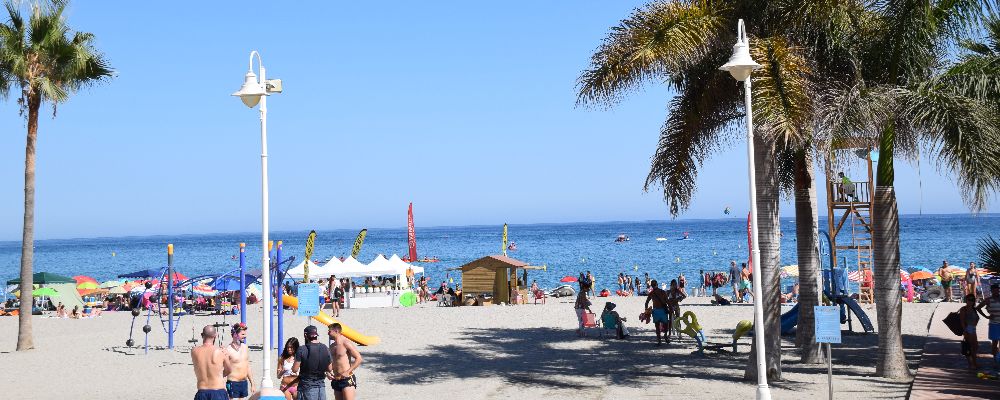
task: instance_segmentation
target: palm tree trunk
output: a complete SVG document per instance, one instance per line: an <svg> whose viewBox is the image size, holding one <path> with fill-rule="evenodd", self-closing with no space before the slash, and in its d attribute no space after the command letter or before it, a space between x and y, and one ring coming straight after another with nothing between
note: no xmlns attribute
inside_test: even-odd
<svg viewBox="0 0 1000 400"><path fill-rule="evenodd" d="M814 313L813 307L820 304L820 271L817 251L818 247L817 221L818 217L815 185L813 151L809 148L797 153L795 160L795 199L797 256L799 271L798 319L796 333L796 342L800 349L802 363L811 364L822 363L824 359L819 344L815 342Z"/></svg>
<svg viewBox="0 0 1000 400"><path fill-rule="evenodd" d="M35 171L36 144L38 123L38 116L41 100L39 95L29 96L28 103L28 122L25 163L24 204L24 212L20 277L20 289L19 324L16 351L33 349L32 312L33 298L31 294L33 289L33 258Z"/></svg>
<svg viewBox="0 0 1000 400"><path fill-rule="evenodd" d="M878 340L879 350L876 371L877 376L895 379L908 379L912 377L907 365L902 343L901 324L902 310L900 280L899 219L894 184L893 150L895 131L891 125L884 129L880 142L877 182L874 199L872 220L873 230L872 236L874 259L873 273L878 329Z"/></svg>
<svg viewBox="0 0 1000 400"><path fill-rule="evenodd" d="M780 294L780 278L779 274L780 258L779 189L777 167L775 163L776 153L773 143L757 136L754 142L754 156L755 160L758 216L757 214L760 255L761 287L762 299L753 299L763 305L766 358L767 377L769 381L780 381L781 377ZM746 379L756 379L757 373L755 344L753 345L744 377ZM754 336L753 340L760 339Z"/></svg>

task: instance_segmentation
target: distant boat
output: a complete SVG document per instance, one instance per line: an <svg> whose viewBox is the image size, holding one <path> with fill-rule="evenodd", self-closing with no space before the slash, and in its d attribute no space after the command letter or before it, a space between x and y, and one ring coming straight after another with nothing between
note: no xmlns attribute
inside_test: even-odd
<svg viewBox="0 0 1000 400"><path fill-rule="evenodd" d="M690 240L688 232L684 232L682 238L678 238L677 240Z"/></svg>
<svg viewBox="0 0 1000 400"><path fill-rule="evenodd" d="M628 235L620 234L615 240L615 242L626 242L630 240L629 236Z"/></svg>
<svg viewBox="0 0 1000 400"><path fill-rule="evenodd" d="M664 237L658 237L654 240L659 241L667 241L668 239Z"/></svg>

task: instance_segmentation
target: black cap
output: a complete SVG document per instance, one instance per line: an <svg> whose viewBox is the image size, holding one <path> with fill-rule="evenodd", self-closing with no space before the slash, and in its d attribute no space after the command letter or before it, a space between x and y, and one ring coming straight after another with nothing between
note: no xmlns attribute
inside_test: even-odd
<svg viewBox="0 0 1000 400"><path fill-rule="evenodd" d="M304 335L308 337L318 337L318 332L316 326L312 325L308 325L304 330Z"/></svg>

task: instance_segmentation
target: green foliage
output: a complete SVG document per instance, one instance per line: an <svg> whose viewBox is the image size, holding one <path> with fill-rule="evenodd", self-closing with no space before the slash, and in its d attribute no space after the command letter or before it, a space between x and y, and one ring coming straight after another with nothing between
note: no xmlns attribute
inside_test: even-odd
<svg viewBox="0 0 1000 400"><path fill-rule="evenodd" d="M980 262L980 267L985 268L995 274L1000 275L1000 243L991 236L987 236L979 240Z"/></svg>
<svg viewBox="0 0 1000 400"><path fill-rule="evenodd" d="M16 84L22 89L18 100L24 110L31 98L57 103L67 100L70 94L85 86L111 77L113 73L104 57L93 47L94 35L84 32L73 32L66 24L63 15L67 1L55 1L33 5L26 21L19 8L14 2L8 1L5 5L10 21L0 25L0 73L3 77L1 89L6 94L12 84Z"/></svg>

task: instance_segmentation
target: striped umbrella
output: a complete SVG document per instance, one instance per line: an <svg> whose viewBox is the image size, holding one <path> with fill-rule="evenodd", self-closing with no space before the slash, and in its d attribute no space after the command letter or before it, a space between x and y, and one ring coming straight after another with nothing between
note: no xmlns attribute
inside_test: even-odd
<svg viewBox="0 0 1000 400"><path fill-rule="evenodd" d="M89 276L82 275L78 275L73 277L73 278L76 282L78 284L85 282L92 282L97 283L97 281L93 278Z"/></svg>
<svg viewBox="0 0 1000 400"><path fill-rule="evenodd" d="M77 287L78 290L88 290L97 289L100 287L96 282L90 281L85 281L78 284Z"/></svg>
<svg viewBox="0 0 1000 400"><path fill-rule="evenodd" d="M204 296L214 296L218 294L218 292L210 287L209 285L205 284L201 284L193 286L192 291L196 294Z"/></svg>

